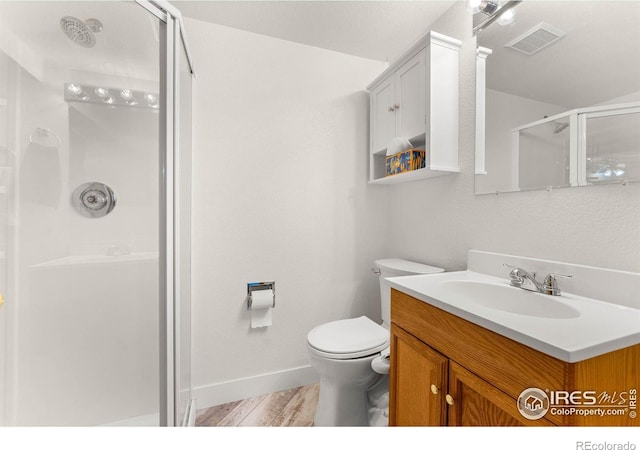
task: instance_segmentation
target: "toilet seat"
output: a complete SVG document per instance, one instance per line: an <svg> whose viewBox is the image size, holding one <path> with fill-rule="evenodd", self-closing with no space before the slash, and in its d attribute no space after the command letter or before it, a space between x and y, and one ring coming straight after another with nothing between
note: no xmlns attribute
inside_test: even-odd
<svg viewBox="0 0 640 450"><path fill-rule="evenodd" d="M365 316L356 318L334 321L317 326L308 333L308 342L310 350L319 356L334 359L354 359L373 355L389 347L389 331Z"/></svg>

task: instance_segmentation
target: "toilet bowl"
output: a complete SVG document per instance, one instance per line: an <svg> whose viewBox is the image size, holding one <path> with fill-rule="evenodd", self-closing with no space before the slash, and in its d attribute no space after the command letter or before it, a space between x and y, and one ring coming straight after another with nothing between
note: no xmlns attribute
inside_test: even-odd
<svg viewBox="0 0 640 450"><path fill-rule="evenodd" d="M320 393L314 421L314 426L386 426L388 422L389 329L390 317L390 289L384 282L384 277L436 273L443 272L443 269L400 259L385 259L375 261L375 271L380 277L382 325L365 316L334 321L316 326L308 333L307 343L311 364L320 374Z"/></svg>

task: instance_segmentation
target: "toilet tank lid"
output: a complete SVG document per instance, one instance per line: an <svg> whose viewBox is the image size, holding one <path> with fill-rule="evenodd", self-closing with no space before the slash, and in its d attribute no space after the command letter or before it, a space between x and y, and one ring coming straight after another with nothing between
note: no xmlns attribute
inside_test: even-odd
<svg viewBox="0 0 640 450"><path fill-rule="evenodd" d="M375 266L380 269L391 272L395 274L402 275L427 274L439 273L444 272L443 268L436 267L397 258L392 258L388 259L380 259L375 261Z"/></svg>

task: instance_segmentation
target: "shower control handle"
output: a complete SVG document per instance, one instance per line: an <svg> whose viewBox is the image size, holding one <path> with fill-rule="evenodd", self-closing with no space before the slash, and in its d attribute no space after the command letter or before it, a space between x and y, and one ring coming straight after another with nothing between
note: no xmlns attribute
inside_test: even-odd
<svg viewBox="0 0 640 450"><path fill-rule="evenodd" d="M111 212L115 208L117 200L116 194L110 187L105 184L97 182L89 182L79 186L72 192L72 204L76 211L82 215L88 217L96 218L103 217Z"/></svg>

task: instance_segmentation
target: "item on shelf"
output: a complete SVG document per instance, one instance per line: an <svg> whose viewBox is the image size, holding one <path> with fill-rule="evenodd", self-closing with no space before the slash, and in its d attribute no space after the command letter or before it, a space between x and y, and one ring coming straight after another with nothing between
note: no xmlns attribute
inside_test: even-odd
<svg viewBox="0 0 640 450"><path fill-rule="evenodd" d="M386 167L385 176L389 176L403 173L423 168L425 167L425 150L417 149L412 148L390 156L386 156Z"/></svg>
<svg viewBox="0 0 640 450"><path fill-rule="evenodd" d="M397 137L393 139L390 142L387 147L386 156L394 155L406 150L410 149L413 147L410 141L408 139Z"/></svg>

